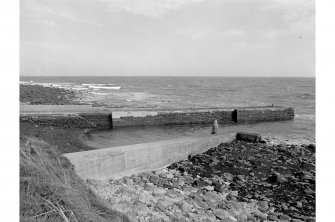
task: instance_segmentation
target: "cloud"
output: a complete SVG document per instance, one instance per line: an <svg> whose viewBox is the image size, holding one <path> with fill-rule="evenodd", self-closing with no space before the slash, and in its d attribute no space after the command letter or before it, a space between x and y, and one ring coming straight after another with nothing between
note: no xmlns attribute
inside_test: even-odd
<svg viewBox="0 0 335 222"><path fill-rule="evenodd" d="M141 15L153 18L161 18L171 11L176 10L187 4L204 1L202 0L100 0L107 5L110 10L122 10L132 14Z"/></svg>
<svg viewBox="0 0 335 222"><path fill-rule="evenodd" d="M200 40L205 38L213 34L211 32L209 29L195 29L187 28L185 29L179 29L175 32L179 35L182 36L184 36L193 40Z"/></svg>
<svg viewBox="0 0 335 222"><path fill-rule="evenodd" d="M66 2L59 2L59 4L52 4L56 2L49 1L29 0L21 0L21 5L20 12L21 16L25 18L28 22L37 24L54 26L59 24L53 20L60 19L64 19L71 22L74 22L83 24L98 27L102 27L103 25L97 22L88 19L84 19L79 16L72 10L68 7L63 7Z"/></svg>
<svg viewBox="0 0 335 222"><path fill-rule="evenodd" d="M102 27L104 26L100 23L98 23L96 22L91 20L85 19L80 18L69 12L63 12L59 14L60 17L67 20L74 22L80 23L93 26L98 27Z"/></svg>
<svg viewBox="0 0 335 222"><path fill-rule="evenodd" d="M314 18L315 12L315 1L313 0L275 0L267 2L264 6L263 9L268 10L277 10L285 12L283 17L286 23L287 22L294 22L301 19L305 19L309 17L310 17Z"/></svg>
<svg viewBox="0 0 335 222"><path fill-rule="evenodd" d="M242 37L246 35L247 34L244 30L231 28L223 31L217 30L216 29L204 28L194 29L196 28L190 29L192 28L187 28L185 29L179 29L176 31L178 35L187 37L194 41L212 38L233 38Z"/></svg>
<svg viewBox="0 0 335 222"><path fill-rule="evenodd" d="M36 51L45 50L57 52L62 51L67 51L72 49L73 48L69 45L65 45L62 43L55 44L57 43L38 42L26 40L23 41L22 40L20 44L21 48L34 48L35 50ZM39 50L36 50L37 49Z"/></svg>
<svg viewBox="0 0 335 222"><path fill-rule="evenodd" d="M219 34L223 37L239 37L247 35L245 34L247 33L243 30L239 29L230 29L223 31Z"/></svg>
<svg viewBox="0 0 335 222"><path fill-rule="evenodd" d="M31 20L27 22L40 25L51 26L59 26L59 24L53 21L48 20L44 19L46 20Z"/></svg>

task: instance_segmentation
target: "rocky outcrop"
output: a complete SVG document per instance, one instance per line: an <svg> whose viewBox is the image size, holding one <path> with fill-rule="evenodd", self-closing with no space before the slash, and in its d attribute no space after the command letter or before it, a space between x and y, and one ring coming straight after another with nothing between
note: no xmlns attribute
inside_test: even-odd
<svg viewBox="0 0 335 222"><path fill-rule="evenodd" d="M265 144L237 141L230 143L225 143L204 153L192 156L187 160L174 163L167 168L123 178L119 180L101 181L88 181L94 191L101 197L107 200L113 208L127 214L133 221L315 221L315 161L313 146L278 145L272 146Z"/></svg>

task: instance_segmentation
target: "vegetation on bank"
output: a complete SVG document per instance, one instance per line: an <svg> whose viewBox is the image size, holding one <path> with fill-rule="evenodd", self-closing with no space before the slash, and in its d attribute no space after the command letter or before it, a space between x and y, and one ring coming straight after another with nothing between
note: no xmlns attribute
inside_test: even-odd
<svg viewBox="0 0 335 222"><path fill-rule="evenodd" d="M77 176L71 163L62 155L57 146L51 145L43 139L39 137L22 134L21 130L20 143L20 221L26 222L35 221L57 221L78 222L95 221L93 222L116 221L130 221L127 216L117 211L107 208L105 203L94 194L88 187L82 179Z"/></svg>

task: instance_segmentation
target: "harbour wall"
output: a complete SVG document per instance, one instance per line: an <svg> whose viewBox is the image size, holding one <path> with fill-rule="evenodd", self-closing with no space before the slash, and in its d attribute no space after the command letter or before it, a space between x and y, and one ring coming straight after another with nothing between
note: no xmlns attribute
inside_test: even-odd
<svg viewBox="0 0 335 222"><path fill-rule="evenodd" d="M224 142L229 142L235 139L235 134L229 134L227 135L212 136L200 138L183 138L171 140L123 146L71 153L64 154L74 166L76 173L84 179L97 179L102 180L111 178L116 179L138 173L157 169L171 164L174 162L185 159L191 154L198 154L204 152L213 147L215 147Z"/></svg>
<svg viewBox="0 0 335 222"><path fill-rule="evenodd" d="M39 125L46 125L58 127L75 128L99 128L103 129L123 127L140 126L165 125L205 124L210 124L217 118L219 125L245 123L252 123L272 121L280 121L289 120L294 118L294 109L290 107L256 107L252 108L220 109L177 110L161 111L116 111L96 113L78 113L64 114L60 113L48 114L20 114L20 121L24 122L28 122Z"/></svg>

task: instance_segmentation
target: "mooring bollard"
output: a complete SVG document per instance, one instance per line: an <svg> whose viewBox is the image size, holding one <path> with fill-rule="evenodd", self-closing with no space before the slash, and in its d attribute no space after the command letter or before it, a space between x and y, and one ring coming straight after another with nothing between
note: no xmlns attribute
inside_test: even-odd
<svg viewBox="0 0 335 222"><path fill-rule="evenodd" d="M216 119L213 121L212 130L211 134L217 134L218 130L218 122Z"/></svg>

